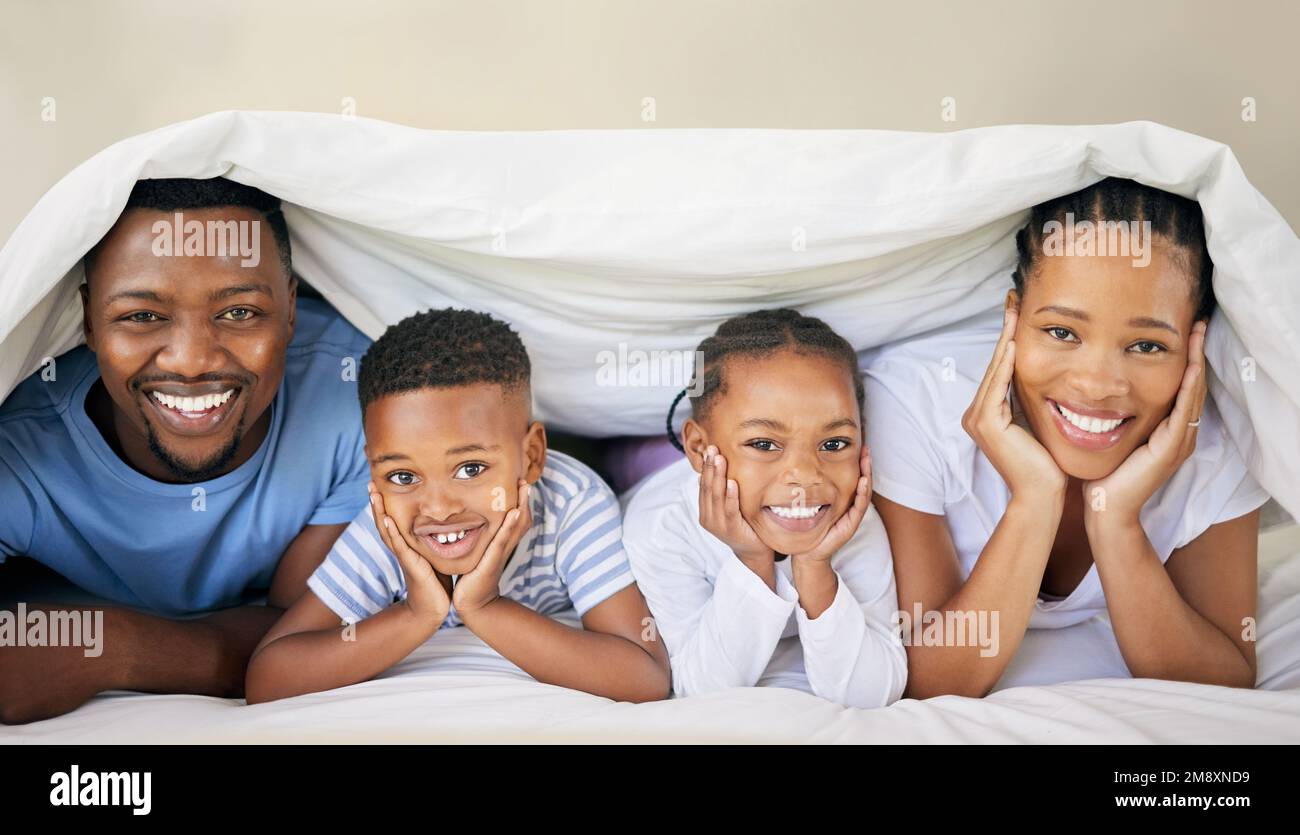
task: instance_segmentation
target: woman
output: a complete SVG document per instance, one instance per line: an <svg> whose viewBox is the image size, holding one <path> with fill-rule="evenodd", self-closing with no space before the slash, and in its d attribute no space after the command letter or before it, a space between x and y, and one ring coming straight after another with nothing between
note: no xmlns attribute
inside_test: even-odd
<svg viewBox="0 0 1300 835"><path fill-rule="evenodd" d="M901 610L932 624L993 623L996 652L942 628L924 635L916 622L909 642L909 696L985 695L998 683L1030 628L1071 627L1106 613L1124 663L1133 676L1251 687L1255 680L1254 634L1258 509L1268 497L1249 474L1206 395L1205 329L1213 307L1210 263L1198 204L1127 180L1108 179L1082 191L1039 205L1017 237L1019 257L1000 332L982 327L915 340L879 351L867 362L868 437L874 460L875 502L891 541Z"/></svg>

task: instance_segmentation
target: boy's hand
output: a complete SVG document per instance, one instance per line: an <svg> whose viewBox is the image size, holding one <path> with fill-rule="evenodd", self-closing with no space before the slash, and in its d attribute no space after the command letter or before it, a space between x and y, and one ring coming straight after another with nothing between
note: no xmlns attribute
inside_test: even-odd
<svg viewBox="0 0 1300 835"><path fill-rule="evenodd" d="M498 598L500 579L504 568L523 536L531 528L532 518L529 500L531 486L521 479L518 485L517 506L507 513L501 526L493 537L476 567L457 579L453 591L453 600L457 613L464 620L483 609Z"/></svg>
<svg viewBox="0 0 1300 835"><path fill-rule="evenodd" d="M436 571L431 564L409 545L391 518L386 515L381 495L371 482L369 485L371 508L377 527L385 544L397 558L402 569L407 584L407 597L405 604L411 612L436 630L446 618L451 606L451 600Z"/></svg>

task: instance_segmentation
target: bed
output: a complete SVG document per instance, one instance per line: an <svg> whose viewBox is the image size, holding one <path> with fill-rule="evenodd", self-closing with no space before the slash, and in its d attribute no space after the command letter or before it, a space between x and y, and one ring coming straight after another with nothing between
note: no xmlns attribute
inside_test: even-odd
<svg viewBox="0 0 1300 835"><path fill-rule="evenodd" d="M1130 678L1095 678L1043 686L1009 684L983 699L948 696L919 701L906 699L875 711L842 707L792 687L779 661L758 688L738 688L704 696L635 705L537 683L462 627L440 632L399 665L375 680L344 688L250 707L238 699L108 692L68 715L23 726L0 727L0 744L373 743L849 743L1300 743L1300 528L1293 526L1263 536L1258 688L1251 690ZM1096 643L1087 628L1031 632L1029 653L1077 653ZM560 617L576 627L572 613Z"/></svg>

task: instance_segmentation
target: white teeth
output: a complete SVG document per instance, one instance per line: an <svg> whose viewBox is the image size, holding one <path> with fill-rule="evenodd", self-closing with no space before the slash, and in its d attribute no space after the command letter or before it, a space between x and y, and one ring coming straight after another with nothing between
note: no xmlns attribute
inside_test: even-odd
<svg viewBox="0 0 1300 835"><path fill-rule="evenodd" d="M818 505L816 506L767 506L770 510L781 518L792 519L801 519L814 517L820 510L822 506Z"/></svg>
<svg viewBox="0 0 1300 835"><path fill-rule="evenodd" d="M1117 428L1123 421L1123 419L1111 419L1107 420L1094 417L1089 417L1072 412L1057 402L1056 407L1062 416L1073 425L1082 430L1094 434L1102 434L1110 432Z"/></svg>
<svg viewBox="0 0 1300 835"><path fill-rule="evenodd" d="M462 540L466 535L468 531L462 530L461 531L445 534L439 533L434 535L437 540L440 544L447 544Z"/></svg>
<svg viewBox="0 0 1300 835"><path fill-rule="evenodd" d="M225 404L236 393L232 389L218 394L211 394L194 397L180 397L156 391L152 392L155 400L170 409L187 412L196 412L207 411Z"/></svg>

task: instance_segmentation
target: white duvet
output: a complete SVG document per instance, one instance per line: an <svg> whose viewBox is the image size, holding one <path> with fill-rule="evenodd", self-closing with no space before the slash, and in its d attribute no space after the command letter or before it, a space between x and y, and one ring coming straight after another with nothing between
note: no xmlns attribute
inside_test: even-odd
<svg viewBox="0 0 1300 835"><path fill-rule="evenodd" d="M1294 517L1300 511L1300 240L1248 181L1226 146L1150 123L1084 127L1001 127L951 133L720 130L508 133L433 132L324 114L218 113L123 141L87 161L50 190L0 251L0 397L43 362L80 342L80 257L112 225L137 177L229 177L283 197L293 236L295 269L370 336L414 310L449 304L486 310L512 321L531 350L538 413L553 426L592 435L659 433L674 386L604 386L599 372L609 356L656 350L689 351L724 318L760 306L793 305L825 319L861 349L962 321L999 303L1009 284L1015 233L1030 205L1115 174L1199 199L1205 212L1219 304L1208 342L1212 394L1253 474ZM1260 691L1119 679L1007 688L982 701L946 697L870 711L843 708L777 685L634 707L535 683L463 629L441 633L383 678L349 688L251 708L232 700L108 693L66 717L0 731L0 742L201 741L891 741L1300 741L1300 559L1299 553L1265 571L1261 602ZM1081 632L1031 634L1040 657L1068 657Z"/></svg>
<svg viewBox="0 0 1300 835"><path fill-rule="evenodd" d="M77 168L46 194L0 252L0 397L43 361L80 341L80 257L115 221L136 178L228 176L288 200L296 270L368 335L420 308L455 305L487 310L514 323L533 356L538 413L555 427L596 436L658 433L677 386L604 386L608 358L658 350L689 351L725 317L761 306L795 305L830 322L860 350L962 320L999 303L1010 283L1016 230L1029 206L1110 175L1125 176L1198 199L1205 211L1219 307L1208 338L1212 393L1255 477L1296 518L1300 510L1300 239L1248 181L1227 146L1151 123L1083 127L1009 126L936 134L866 131L685 130L513 132L439 132L322 114L225 112L164 128L117 143Z"/></svg>

